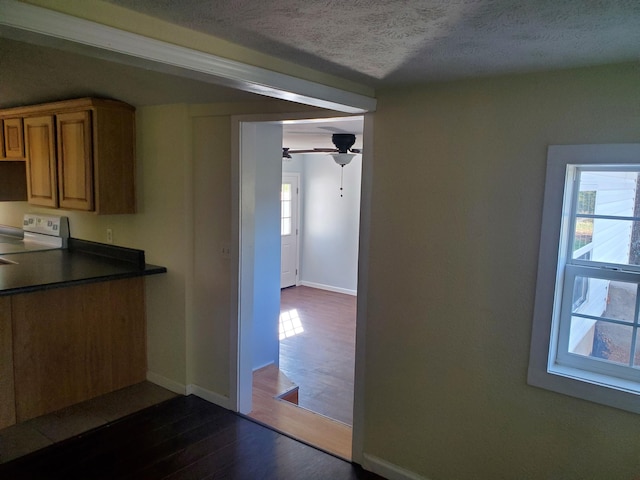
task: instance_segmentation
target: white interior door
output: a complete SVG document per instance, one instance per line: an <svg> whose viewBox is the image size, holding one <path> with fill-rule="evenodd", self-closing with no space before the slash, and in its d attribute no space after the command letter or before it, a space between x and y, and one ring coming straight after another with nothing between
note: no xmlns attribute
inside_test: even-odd
<svg viewBox="0 0 640 480"><path fill-rule="evenodd" d="M299 179L297 175L287 174L282 176L281 199L281 288L286 288L297 284L298 274L298 209L299 187Z"/></svg>

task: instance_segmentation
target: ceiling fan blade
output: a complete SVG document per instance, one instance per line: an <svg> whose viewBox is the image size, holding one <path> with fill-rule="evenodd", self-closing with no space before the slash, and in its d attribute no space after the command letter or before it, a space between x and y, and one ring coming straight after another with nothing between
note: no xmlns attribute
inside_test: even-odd
<svg viewBox="0 0 640 480"><path fill-rule="evenodd" d="M291 158L289 154L322 153L345 153L350 152L354 154L361 154L363 149L356 148L352 148L356 138L354 134L342 133L334 133L332 136L332 141L337 148L324 148L320 147L311 149L291 149L283 146L283 158Z"/></svg>
<svg viewBox="0 0 640 480"><path fill-rule="evenodd" d="M297 153L331 153L339 151L336 149L328 148L324 148L302 149L295 149L283 148L283 152L285 151L290 154Z"/></svg>
<svg viewBox="0 0 640 480"><path fill-rule="evenodd" d="M321 129L326 130L332 133L351 133L347 131L336 127L330 126L322 126L318 128Z"/></svg>

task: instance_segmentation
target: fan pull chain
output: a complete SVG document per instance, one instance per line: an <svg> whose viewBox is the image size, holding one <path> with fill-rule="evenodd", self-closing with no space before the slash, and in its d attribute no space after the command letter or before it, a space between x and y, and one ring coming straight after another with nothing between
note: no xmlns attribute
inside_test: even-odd
<svg viewBox="0 0 640 480"><path fill-rule="evenodd" d="M341 175L340 192L340 197L343 197L343 179L344 165L341 165Z"/></svg>

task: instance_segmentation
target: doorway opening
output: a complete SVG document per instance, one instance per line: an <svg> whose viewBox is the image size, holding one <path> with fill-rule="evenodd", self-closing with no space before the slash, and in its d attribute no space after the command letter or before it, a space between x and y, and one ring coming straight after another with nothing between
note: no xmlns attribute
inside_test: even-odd
<svg viewBox="0 0 640 480"><path fill-rule="evenodd" d="M239 411L275 428L344 458L351 459L354 387L357 276L360 212L361 158L343 168L326 154L310 153L295 155L279 167L277 227L280 250L276 256L281 260L277 287L289 287L278 292L279 314L276 320L278 355L270 361L264 354L264 345L257 347L255 332L268 343L264 322L270 323L271 312L266 312L260 295L273 296L273 289L262 281L243 282L242 277L249 267L260 273L262 256L269 255L264 248L264 221L257 210L270 210L258 196L269 189L262 180L272 175L245 165L246 157L256 152L265 155L265 139L260 139L260 148L246 144L261 137L262 126L257 122L248 129L241 123L241 180L240 211L245 212L245 199L256 218L249 221L242 213L239 237L249 244L249 236L255 241L249 249L240 248L239 315L238 397ZM307 149L331 147L331 133L349 128L354 121L359 122L358 141L362 136L363 117L349 118L335 123L312 121L285 123L282 147ZM242 360L248 363L252 377L251 386L242 378ZM307 132L291 139L286 133L287 129L308 130L310 124L316 135ZM253 327L250 334L242 330L248 323ZM253 395L246 403L246 390ZM301 193L298 201L292 192ZM316 438L319 432L326 439ZM265 373L257 379L255 373ZM265 397L270 403L263 405Z"/></svg>

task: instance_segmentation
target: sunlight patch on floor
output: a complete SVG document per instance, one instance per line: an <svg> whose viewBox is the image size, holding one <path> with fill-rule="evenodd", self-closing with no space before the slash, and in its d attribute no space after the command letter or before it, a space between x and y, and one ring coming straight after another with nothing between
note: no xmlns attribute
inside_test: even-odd
<svg viewBox="0 0 640 480"><path fill-rule="evenodd" d="M305 332L299 315L297 309L292 309L287 311L281 312L279 322L279 341L299 334Z"/></svg>

